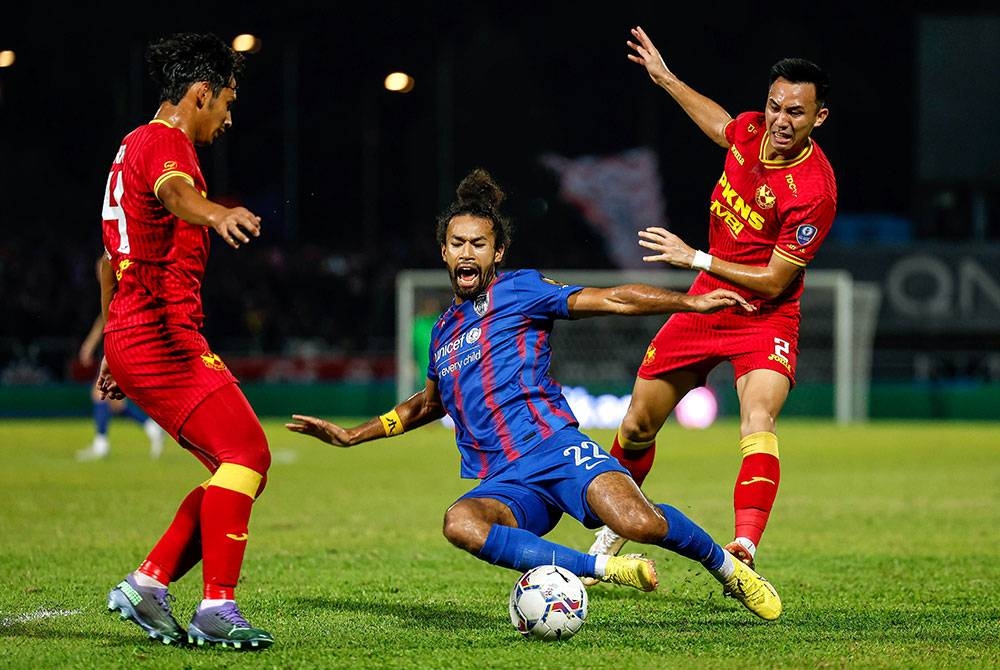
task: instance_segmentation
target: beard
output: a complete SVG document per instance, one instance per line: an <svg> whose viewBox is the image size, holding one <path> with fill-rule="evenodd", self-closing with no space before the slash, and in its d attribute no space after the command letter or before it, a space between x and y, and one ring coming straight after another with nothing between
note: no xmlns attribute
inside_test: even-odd
<svg viewBox="0 0 1000 670"><path fill-rule="evenodd" d="M449 269L449 274L453 290L455 296L461 300L471 300L483 292L495 275L495 269L491 267L485 270L479 269L474 282L468 283L460 283L457 272L453 269Z"/></svg>

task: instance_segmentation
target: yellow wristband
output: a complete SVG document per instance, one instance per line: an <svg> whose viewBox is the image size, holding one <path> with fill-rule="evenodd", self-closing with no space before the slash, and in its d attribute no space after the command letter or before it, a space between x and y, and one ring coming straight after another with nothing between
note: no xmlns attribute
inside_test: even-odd
<svg viewBox="0 0 1000 670"><path fill-rule="evenodd" d="M398 414L395 410L392 410L380 416L379 417L385 432L385 436L389 437L401 434L404 432L404 426Z"/></svg>

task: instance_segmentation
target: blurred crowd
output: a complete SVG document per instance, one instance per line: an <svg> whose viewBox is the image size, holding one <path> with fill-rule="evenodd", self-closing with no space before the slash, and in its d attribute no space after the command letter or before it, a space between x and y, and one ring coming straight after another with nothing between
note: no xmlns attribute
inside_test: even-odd
<svg viewBox="0 0 1000 670"><path fill-rule="evenodd" d="M222 353L297 355L304 351L342 354L392 351L396 270L363 253L344 254L318 245L271 245L258 241L236 252L218 243L213 244L202 295L206 316L204 331L213 348ZM4 297L4 318L0 324L0 384L32 384L66 380L85 381L93 372L77 360L77 352L100 309L95 263L103 248L97 235L77 236L50 229L34 229L0 240L0 291Z"/></svg>

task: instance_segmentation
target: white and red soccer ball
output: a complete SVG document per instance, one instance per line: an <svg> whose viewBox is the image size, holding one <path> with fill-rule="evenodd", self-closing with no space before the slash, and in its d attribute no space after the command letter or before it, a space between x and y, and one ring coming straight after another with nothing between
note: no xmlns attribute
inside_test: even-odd
<svg viewBox="0 0 1000 670"><path fill-rule="evenodd" d="M587 615L588 598L586 589L578 577L566 569L553 565L542 565L527 571L516 582L511 592L509 602L509 612L512 623L523 636L547 641L568 639L577 633L584 623Z"/></svg>

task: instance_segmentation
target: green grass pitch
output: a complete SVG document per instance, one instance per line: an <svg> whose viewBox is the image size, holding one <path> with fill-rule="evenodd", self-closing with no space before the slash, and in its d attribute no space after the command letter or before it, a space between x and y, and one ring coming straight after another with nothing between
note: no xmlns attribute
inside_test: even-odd
<svg viewBox="0 0 1000 670"><path fill-rule="evenodd" d="M437 426L343 451L285 431L278 420L264 423L275 455L267 491L257 504L238 598L247 617L275 634L276 646L258 654L167 648L105 611L106 592L144 557L187 491L207 476L194 459L173 444L159 461L149 461L142 431L121 419L111 425L112 454L106 462L76 463L73 452L89 443L91 425L82 419L0 422L0 666L11 668L545 668L986 668L1000 665L1000 423L882 423L844 428L820 421L790 420L781 422L782 487L758 563L783 596L785 613L777 623L763 623L721 594L719 585L695 564L658 548L647 548L660 567L661 588L650 594L603 585L591 589L589 620L573 640L549 644L522 640L507 620L506 599L516 575L452 548L439 532L444 509L472 483L458 479L458 457L449 431ZM681 507L722 542L731 539L731 487L737 465L736 424L725 420L705 431L684 431L671 422L660 435L658 459L645 489L652 498ZM201 593L197 572L173 585L178 617L185 625ZM565 519L549 537L585 550L593 536L571 519ZM611 431L589 431L601 444L610 444Z"/></svg>

